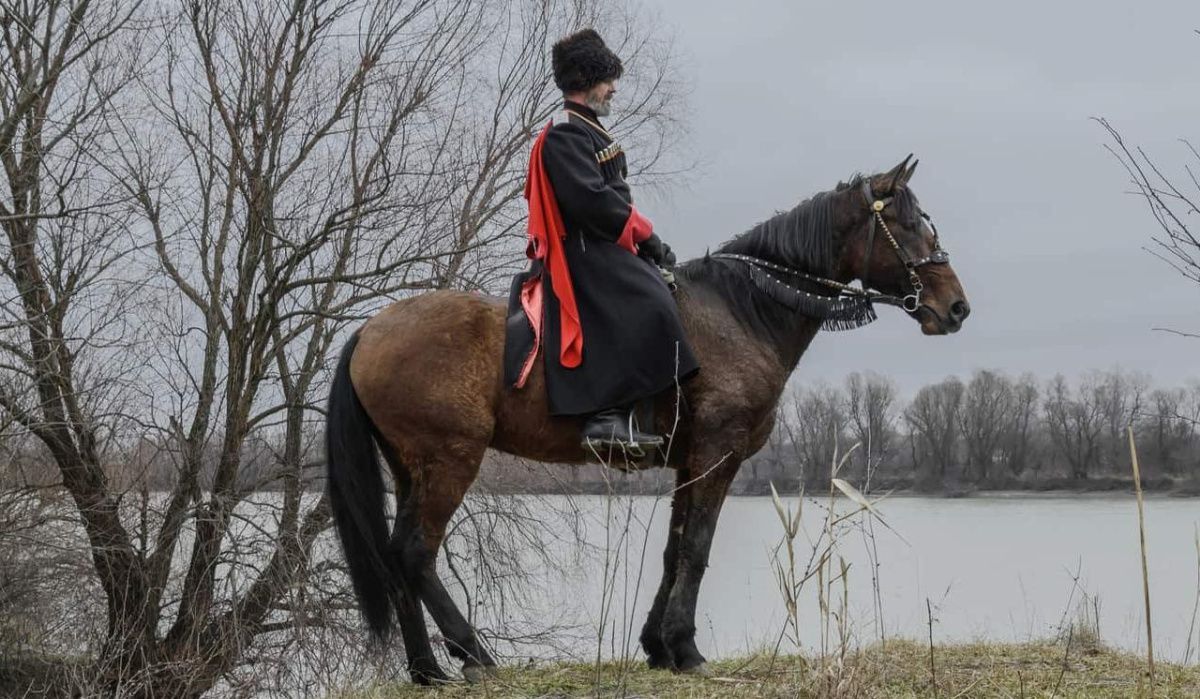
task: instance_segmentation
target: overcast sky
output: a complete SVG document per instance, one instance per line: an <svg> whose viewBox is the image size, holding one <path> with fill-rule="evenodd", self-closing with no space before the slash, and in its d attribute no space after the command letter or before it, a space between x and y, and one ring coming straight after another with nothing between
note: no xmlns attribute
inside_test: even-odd
<svg viewBox="0 0 1200 699"><path fill-rule="evenodd" d="M924 383L984 367L1049 376L1117 366L1149 372L1160 386L1200 376L1200 341L1151 330L1159 325L1200 333L1200 291L1143 249L1156 229L1143 202L1134 197L1121 166L1104 150L1105 136L1088 117L1103 116L1177 173L1185 162L1178 138L1200 139L1200 10L1196 0L1148 2L1089 2L920 0L911 3L770 1L729 3L646 0L675 34L684 73L691 83L691 146L704 164L687 185L660 196L640 195L659 233L685 258L694 257L757 222L854 173L885 171L911 151L922 160L911 186L935 220L974 310L961 333L948 337L924 337L914 322L885 306L877 323L849 333L822 333L800 363L798 381L822 377L838 382L850 371L872 368L892 375L907 396Z"/></svg>

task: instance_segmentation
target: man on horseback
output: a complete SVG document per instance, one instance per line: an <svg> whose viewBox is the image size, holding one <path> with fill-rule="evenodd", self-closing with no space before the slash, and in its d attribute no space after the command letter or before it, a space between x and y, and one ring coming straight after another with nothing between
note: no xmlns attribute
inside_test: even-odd
<svg viewBox="0 0 1200 699"><path fill-rule="evenodd" d="M662 438L639 430L632 419L635 405L695 373L699 367L686 340L674 300L663 272L675 264L675 255L653 230L652 223L633 206L624 151L599 120L609 114L623 65L594 30L586 29L556 42L552 52L554 78L564 97L563 114L542 132L533 149L526 195L530 208L528 255L535 261L516 291L543 346L549 408L552 414L585 417L581 435L584 448L622 447L636 453L662 444ZM520 387L532 366L531 355L515 384Z"/></svg>

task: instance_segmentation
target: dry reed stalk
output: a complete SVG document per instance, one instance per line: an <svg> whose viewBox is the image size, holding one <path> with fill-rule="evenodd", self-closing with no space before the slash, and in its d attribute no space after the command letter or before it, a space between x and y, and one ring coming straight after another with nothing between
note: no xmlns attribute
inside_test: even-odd
<svg viewBox="0 0 1200 699"><path fill-rule="evenodd" d="M772 671L782 643L789 634L797 649L802 649L799 614L800 596L805 585L815 581L818 615L819 647L817 651L820 667L813 677L822 687L820 696L841 697L860 696L862 692L854 667L848 662L853 641L849 613L849 564L839 552L843 534L851 525L847 522L860 515L872 522L876 520L903 540L886 522L875 506L880 500L872 501L838 475L858 443L842 454L835 440L825 514L816 537L809 539L810 551L807 562L803 566L794 541L802 529L804 492L801 486L798 510L794 511L782 501L775 486L771 483L772 502L785 535L771 553L776 582L784 600L786 618L772 651L768 672ZM838 501L842 495L856 506L849 513L839 513Z"/></svg>
<svg viewBox="0 0 1200 699"><path fill-rule="evenodd" d="M1190 661L1193 648L1193 640L1196 627L1197 614L1200 609L1200 525L1194 528L1194 542L1196 551L1197 559L1196 595L1188 628L1188 635L1182 663L1186 664Z"/></svg>
<svg viewBox="0 0 1200 699"><path fill-rule="evenodd" d="M1133 474L1138 510L1139 537L1147 637L1147 653L1151 691L1153 693L1155 674L1151 617L1151 609L1145 536L1144 513L1144 500L1140 477L1140 470L1132 426L1127 427L1129 441Z"/></svg>
<svg viewBox="0 0 1200 699"><path fill-rule="evenodd" d="M931 602L927 597L926 601L927 605L928 631L929 633L929 663L932 689L935 697L938 695L938 689L936 675L934 656L933 625Z"/></svg>
<svg viewBox="0 0 1200 699"><path fill-rule="evenodd" d="M1070 625L1069 632L1060 667L1058 678L1051 694L1051 699L1056 697L1061 686L1066 672L1068 668L1069 655L1074 635L1075 625Z"/></svg>

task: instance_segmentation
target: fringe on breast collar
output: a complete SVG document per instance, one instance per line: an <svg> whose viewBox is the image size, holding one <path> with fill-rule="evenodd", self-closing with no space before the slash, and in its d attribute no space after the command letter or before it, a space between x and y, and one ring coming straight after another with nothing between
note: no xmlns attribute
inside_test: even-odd
<svg viewBox="0 0 1200 699"><path fill-rule="evenodd" d="M741 262L748 269L750 277L757 288L776 302L806 316L822 321L822 329L830 331L852 330L868 324L877 319L872 298L865 294L855 294L828 296L807 292L783 282L761 266L739 255L713 254L712 258Z"/></svg>

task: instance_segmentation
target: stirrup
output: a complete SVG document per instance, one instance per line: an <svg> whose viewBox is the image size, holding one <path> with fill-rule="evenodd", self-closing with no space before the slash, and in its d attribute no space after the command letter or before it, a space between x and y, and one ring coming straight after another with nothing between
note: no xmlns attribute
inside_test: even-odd
<svg viewBox="0 0 1200 699"><path fill-rule="evenodd" d="M662 437L634 429L634 411L630 411L624 415L624 424L618 429L610 422L611 429L606 434L587 436L587 425L584 425L584 434L580 441L580 445L585 452L592 452L601 460L605 460L605 456L611 453L613 449L619 448L626 457L638 461L646 459L652 449L662 446Z"/></svg>
<svg viewBox="0 0 1200 699"><path fill-rule="evenodd" d="M652 449L661 447L664 443L661 437L654 436L638 441L626 441L618 439L584 438L581 442L581 447L586 451L592 452L603 458L607 452L617 449L638 460L646 458Z"/></svg>
<svg viewBox="0 0 1200 699"><path fill-rule="evenodd" d="M591 451L603 459L603 452L609 452L618 447L625 454L639 460L646 458L651 450L663 446L665 440L660 436L644 433L634 429L634 419L633 410L625 415L626 422L622 436L618 436L617 430L613 430L607 436L599 437L590 437L584 436L581 440L581 447L586 451Z"/></svg>

